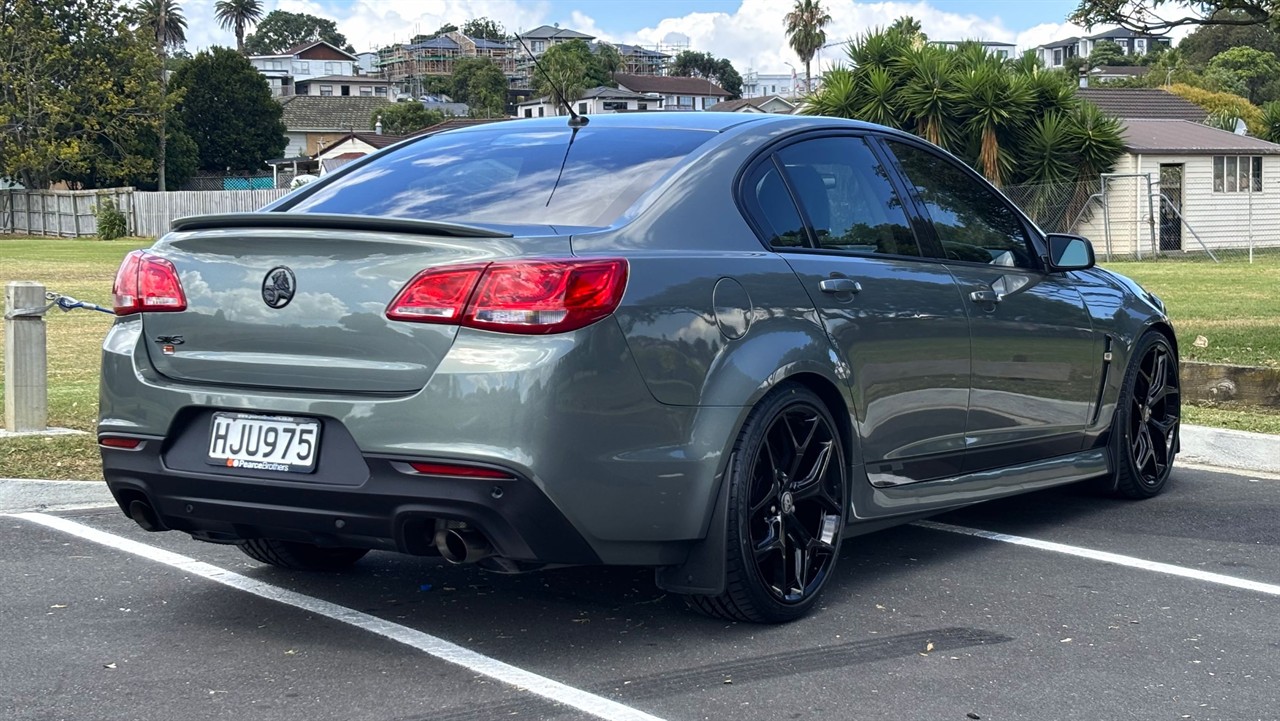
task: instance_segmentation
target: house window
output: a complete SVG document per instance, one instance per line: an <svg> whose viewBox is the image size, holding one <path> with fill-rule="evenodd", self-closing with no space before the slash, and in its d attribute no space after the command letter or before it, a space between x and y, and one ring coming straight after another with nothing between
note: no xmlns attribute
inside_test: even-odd
<svg viewBox="0 0 1280 721"><path fill-rule="evenodd" d="M1064 61L1062 48L1058 48L1053 50L1053 66L1056 67L1062 66Z"/></svg>
<svg viewBox="0 0 1280 721"><path fill-rule="evenodd" d="M638 102L637 106L639 111L640 110L648 110L648 103L646 102Z"/></svg>
<svg viewBox="0 0 1280 721"><path fill-rule="evenodd" d="M1143 38L1135 39L1136 49L1139 54L1145 54L1147 50L1147 40Z"/></svg>
<svg viewBox="0 0 1280 721"><path fill-rule="evenodd" d="M319 87L321 96L333 96L333 85L320 85Z"/></svg>
<svg viewBox="0 0 1280 721"><path fill-rule="evenodd" d="M603 101L602 105L604 110L608 111L627 110L628 106L626 101Z"/></svg>
<svg viewBox="0 0 1280 721"><path fill-rule="evenodd" d="M373 96L373 88L369 86L359 86L359 94L362 96Z"/></svg>
<svg viewBox="0 0 1280 721"><path fill-rule="evenodd" d="M377 87L374 89L376 96L384 96L384 97L388 95L388 89L385 87Z"/></svg>
<svg viewBox="0 0 1280 721"><path fill-rule="evenodd" d="M541 40L534 40L532 43L532 50L535 54L539 54L545 51L546 47L545 41Z"/></svg>
<svg viewBox="0 0 1280 721"><path fill-rule="evenodd" d="M533 109L531 108L528 108L524 109L524 117L527 118L532 118L533 116Z"/></svg>
<svg viewBox="0 0 1280 721"><path fill-rule="evenodd" d="M581 101L578 105L578 114L587 114L588 112L587 107L587 103Z"/></svg>
<svg viewBox="0 0 1280 721"><path fill-rule="evenodd" d="M325 62L324 66L326 74L334 74L336 71L337 64L333 62Z"/></svg>
<svg viewBox="0 0 1280 721"><path fill-rule="evenodd" d="M1262 156L1215 156L1213 160L1214 174L1214 192L1259 192L1263 191L1262 180Z"/></svg>
<svg viewBox="0 0 1280 721"><path fill-rule="evenodd" d="M544 117L545 115L545 107L543 106L539 106L538 109L538 117Z"/></svg>
<svg viewBox="0 0 1280 721"><path fill-rule="evenodd" d="M310 74L310 65L309 61L300 61L298 64L298 72L301 74Z"/></svg>

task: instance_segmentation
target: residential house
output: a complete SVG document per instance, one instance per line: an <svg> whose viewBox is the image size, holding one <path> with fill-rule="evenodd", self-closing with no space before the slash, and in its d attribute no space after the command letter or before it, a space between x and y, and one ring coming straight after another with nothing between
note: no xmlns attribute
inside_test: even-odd
<svg viewBox="0 0 1280 721"><path fill-rule="evenodd" d="M1099 257L1184 251L1195 252L1231 248L1280 247L1280 145L1181 119L1124 119L1125 153L1107 179L1106 208L1096 203L1087 218L1076 230L1092 240Z"/></svg>
<svg viewBox="0 0 1280 721"><path fill-rule="evenodd" d="M295 95L294 85L299 82L325 76L352 76L356 74L357 57L325 41L316 40L303 43L276 55L257 55L249 57L250 63L266 78L275 97Z"/></svg>
<svg viewBox="0 0 1280 721"><path fill-rule="evenodd" d="M371 51L367 51L354 54L357 59L356 68L357 74L361 75L374 76L379 75L379 58L377 52Z"/></svg>
<svg viewBox="0 0 1280 721"><path fill-rule="evenodd" d="M1148 66L1099 66L1082 74L1081 87L1089 87L1090 83L1099 82L1104 84L1114 80L1125 80L1144 76L1152 69Z"/></svg>
<svg viewBox="0 0 1280 721"><path fill-rule="evenodd" d="M777 95L744 98L718 103L713 109L718 112L768 113L783 114L794 114L798 106L798 102L794 102Z"/></svg>
<svg viewBox="0 0 1280 721"><path fill-rule="evenodd" d="M1126 55L1143 55L1162 47L1168 49L1171 45L1171 39L1167 37L1139 33L1122 28L1112 30L1085 37L1072 37L1037 47L1035 52L1047 68L1061 68L1073 57L1087 58L1093 51L1098 42L1109 41L1117 43Z"/></svg>
<svg viewBox="0 0 1280 721"><path fill-rule="evenodd" d="M1004 59L1013 59L1017 46L1013 43L979 40L974 40L948 40L930 41L929 44L941 47L950 50L955 50L967 43L975 43L986 49L989 54Z"/></svg>
<svg viewBox="0 0 1280 721"><path fill-rule="evenodd" d="M515 36L511 44L515 55L515 70L512 80L512 87L521 88L530 88L533 84L532 80L536 70L529 56L539 57L549 49L555 45L576 40L581 40L590 44L596 37L566 28L544 25Z"/></svg>
<svg viewBox="0 0 1280 721"><path fill-rule="evenodd" d="M730 94L711 80L704 78L617 74L613 77L621 89L648 96L652 100L661 100L661 110L706 110L718 103L729 98Z"/></svg>
<svg viewBox="0 0 1280 721"><path fill-rule="evenodd" d="M295 80L294 87L294 95L378 97L387 98L392 94L390 81L371 76L335 76L318 77L305 80Z"/></svg>
<svg viewBox="0 0 1280 721"><path fill-rule="evenodd" d="M671 58L669 54L635 45L618 43L612 45L619 53L623 61L623 67L619 72L632 75L665 75L667 63Z"/></svg>
<svg viewBox="0 0 1280 721"><path fill-rule="evenodd" d="M743 77L742 97L747 98L777 96L794 97L803 93L804 80L794 73L784 74L770 74L748 71ZM814 82L818 85L818 79L815 75Z"/></svg>
<svg viewBox="0 0 1280 721"><path fill-rule="evenodd" d="M317 151L315 158L319 164L319 171L322 176L354 160L405 139L406 136L386 135L378 132L351 132L340 137Z"/></svg>
<svg viewBox="0 0 1280 721"><path fill-rule="evenodd" d="M282 119L285 125L288 144L284 152L285 157L316 156L318 152L347 134L370 130L377 110L390 105L390 101L383 97L290 95L278 99L283 109Z"/></svg>
<svg viewBox="0 0 1280 721"><path fill-rule="evenodd" d="M517 47L508 42L469 37L458 31L453 31L435 37L418 39L408 44L397 44L381 48L378 52L379 69L383 76L401 90L416 97L423 93L425 78L431 76L449 76L453 74L455 62L465 58L486 58L496 63L509 80L517 76Z"/></svg>
<svg viewBox="0 0 1280 721"><path fill-rule="evenodd" d="M576 113L583 115L632 111L662 110L662 97L654 98L642 93L622 89L599 86L585 91L581 97L571 103ZM523 102L517 106L516 116L520 118L529 118L562 115L567 114L562 103L556 97L544 97Z"/></svg>

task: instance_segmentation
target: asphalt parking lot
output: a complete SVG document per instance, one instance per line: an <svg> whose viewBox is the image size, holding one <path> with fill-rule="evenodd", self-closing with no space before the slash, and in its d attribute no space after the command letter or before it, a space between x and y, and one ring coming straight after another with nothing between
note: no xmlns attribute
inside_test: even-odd
<svg viewBox="0 0 1280 721"><path fill-rule="evenodd" d="M587 719L1277 719L1280 712L1280 478L1179 467L1167 494L1142 503L1102 499L1076 488L1043 492L936 517L942 527L905 526L846 543L837 577L817 614L781 628L731 624L697 616L654 587L651 572L637 569L563 569L522 576L501 576L378 552L340 576L295 574L258 565L232 548L197 543L180 534L146 534L113 508L0 518L0 577L6 581L0 611L0 719L302 719L439 720L521 718ZM959 528L1009 535L996 540L958 533ZM1005 542L1020 539L1050 542L1037 547Z"/></svg>

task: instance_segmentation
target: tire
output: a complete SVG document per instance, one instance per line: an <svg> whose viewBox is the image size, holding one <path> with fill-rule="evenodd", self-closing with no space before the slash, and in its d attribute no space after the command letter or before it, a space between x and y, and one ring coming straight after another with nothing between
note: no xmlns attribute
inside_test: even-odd
<svg viewBox="0 0 1280 721"><path fill-rule="evenodd" d="M328 548L306 543L273 539L250 539L239 541L237 545L241 551L255 560L285 569L309 571L336 571L345 569L356 563L368 553L368 549L354 548Z"/></svg>
<svg viewBox="0 0 1280 721"><path fill-rule="evenodd" d="M778 388L753 409L734 446L734 460L725 482L730 483L727 514L726 590L718 596L686 596L689 606L712 617L759 623L781 623L801 618L811 610L834 572L847 513L845 455L838 427L820 398L803 386L788 384Z"/></svg>
<svg viewBox="0 0 1280 721"><path fill-rule="evenodd" d="M1139 339L1124 379L1111 429L1110 452L1114 467L1114 487L1118 495L1132 499L1146 499L1156 496L1164 490L1172 471L1180 427L1180 392L1178 358L1168 339L1160 332L1148 332Z"/></svg>

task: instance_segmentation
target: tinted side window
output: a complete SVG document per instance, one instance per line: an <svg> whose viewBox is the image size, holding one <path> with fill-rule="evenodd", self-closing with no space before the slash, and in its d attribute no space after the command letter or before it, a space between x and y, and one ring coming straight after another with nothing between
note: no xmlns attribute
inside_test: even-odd
<svg viewBox="0 0 1280 721"><path fill-rule="evenodd" d="M954 161L911 145L889 141L889 145L898 159L908 180L926 206L947 259L1017 267L1032 268L1036 266L1029 248L1027 235L1021 220L986 184L977 182Z"/></svg>
<svg viewBox="0 0 1280 721"><path fill-rule="evenodd" d="M805 210L814 229L819 247L857 254L884 254L917 256L921 254L901 201L896 195L885 171L863 139L854 137L828 137L799 142L784 148L777 153L790 183Z"/></svg>
<svg viewBox="0 0 1280 721"><path fill-rule="evenodd" d="M806 246L803 222L774 162L765 161L758 166L746 179L745 190L755 202L757 218L764 227L769 245L778 248Z"/></svg>

